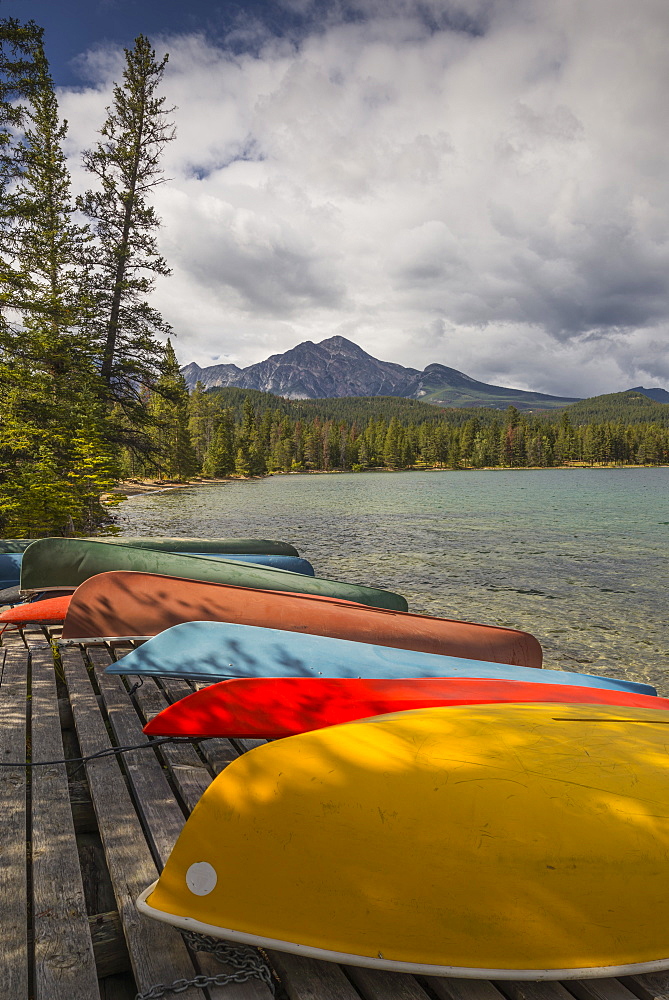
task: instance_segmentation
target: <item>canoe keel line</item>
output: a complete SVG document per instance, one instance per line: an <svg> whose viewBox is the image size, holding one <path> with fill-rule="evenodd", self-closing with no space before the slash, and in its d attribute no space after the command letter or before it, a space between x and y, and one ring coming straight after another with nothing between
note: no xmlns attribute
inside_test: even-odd
<svg viewBox="0 0 669 1000"><path fill-rule="evenodd" d="M169 919L150 906L147 901L158 885L157 879L137 899L137 909L146 915L167 923L181 930L189 931L240 944L286 952L318 960L407 974L483 980L514 980L537 981L571 980L587 978L605 978L654 973L669 969L669 958L654 961L616 966L551 969L468 968L459 966L436 965L401 962L310 947L294 942L283 941L258 935L248 934L206 923L191 918L170 915Z"/></svg>

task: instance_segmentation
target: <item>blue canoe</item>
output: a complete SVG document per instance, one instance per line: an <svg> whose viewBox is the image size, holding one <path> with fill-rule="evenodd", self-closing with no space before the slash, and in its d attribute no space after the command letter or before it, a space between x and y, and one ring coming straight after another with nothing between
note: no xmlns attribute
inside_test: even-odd
<svg viewBox="0 0 669 1000"><path fill-rule="evenodd" d="M248 553L206 553L178 552L174 554L213 559L223 559L227 561L236 561L268 566L308 576L315 576L314 566L307 560L299 557L283 555Z"/></svg>
<svg viewBox="0 0 669 1000"><path fill-rule="evenodd" d="M0 590L16 586L19 584L22 560L23 556L23 552L0 552Z"/></svg>
<svg viewBox="0 0 669 1000"><path fill-rule="evenodd" d="M452 677L515 679L529 682L604 687L656 696L656 689L647 684L591 675L523 667L428 653L303 633L290 632L254 626L214 622L187 622L166 629L107 668L108 673L182 677L208 683L235 677L360 677L373 678Z"/></svg>
<svg viewBox="0 0 669 1000"><path fill-rule="evenodd" d="M242 562L271 567L311 577L315 576L314 568L310 562L295 555L267 553L241 552L228 553L224 552L194 552L190 549L175 554L198 556L208 559L223 559L227 561ZM0 590L19 585L23 552L34 540L4 540L0 540ZM22 544L21 550L11 551L10 546L17 547Z"/></svg>

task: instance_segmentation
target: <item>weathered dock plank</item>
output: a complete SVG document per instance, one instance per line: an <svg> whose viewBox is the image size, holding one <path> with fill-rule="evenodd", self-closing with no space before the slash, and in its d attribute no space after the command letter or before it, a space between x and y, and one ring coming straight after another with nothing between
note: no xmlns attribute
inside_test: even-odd
<svg viewBox="0 0 669 1000"><path fill-rule="evenodd" d="M305 957L272 950L267 950L270 960L280 977L285 990L290 1000L360 1000L359 994L343 973L341 967L333 963L316 960Z"/></svg>
<svg viewBox="0 0 669 1000"><path fill-rule="evenodd" d="M123 766L131 786L136 808L150 843L158 870L162 869L185 822L185 816L176 801L164 770L153 752L148 750L138 750L124 754ZM149 740L142 732L141 724L129 700L121 679L117 676L100 674L98 679L108 713L109 722L119 745L149 745ZM101 651L100 656L108 655Z"/></svg>
<svg viewBox="0 0 669 1000"><path fill-rule="evenodd" d="M29 993L29 968L31 959L28 947L28 905L26 828L27 812L27 779L26 768L0 767L0 815L2 819L2 835L0 839L0 905L2 909L2 933L0 937L0 980L4 995L15 1000L27 1000ZM28 656L28 652L11 650L1 654L5 660L0 691L0 760L3 764L25 760Z"/></svg>
<svg viewBox="0 0 669 1000"><path fill-rule="evenodd" d="M195 974L194 966L180 937L168 927L139 914L134 902L142 890L156 878L158 874L117 760L105 758L87 762L86 769L94 807L136 983L139 990L144 991L159 984L168 984L178 979L192 979ZM78 651L62 649L61 655L78 737L83 753L89 755L111 745L86 668ZM196 988L190 987L180 995L186 1000L198 1000L203 995Z"/></svg>
<svg viewBox="0 0 669 1000"><path fill-rule="evenodd" d="M562 983L554 981L536 982L499 982L495 985L512 1000L567 1000L571 997L576 997L580 1000L634 1000L634 995L616 978L601 978L599 979L567 980Z"/></svg>
<svg viewBox="0 0 669 1000"><path fill-rule="evenodd" d="M622 978L621 981L634 995L642 1000L669 1000L669 971Z"/></svg>
<svg viewBox="0 0 669 1000"><path fill-rule="evenodd" d="M181 797L189 812L193 809L210 783L212 776L192 745L188 744L177 745L167 744L160 748L160 753L169 769ZM153 682L145 682L135 693L135 699L145 721L167 706L164 694ZM108 682L112 680L114 675L102 675L100 682L101 688L107 698ZM140 739L144 739L140 722L135 715L136 736ZM126 704L128 700L127 692L124 692ZM132 684L134 678L130 677L128 681ZM98 662L101 656L97 652Z"/></svg>
<svg viewBox="0 0 669 1000"><path fill-rule="evenodd" d="M620 980L613 978L575 980L566 982L564 986L580 1000L635 1000L635 995Z"/></svg>
<svg viewBox="0 0 669 1000"><path fill-rule="evenodd" d="M364 1000L431 1000L413 976L404 974L369 969L361 967L348 966L343 969L347 977L356 988Z"/></svg>
<svg viewBox="0 0 669 1000"><path fill-rule="evenodd" d="M142 750L124 754L124 765L146 833L153 846L158 869L162 869L185 822L185 818L174 796L163 769L153 752ZM104 649L89 650L89 657L95 666L97 679L112 729L120 745L136 745L150 742L142 733L142 723L136 714L120 677L103 673L104 668L111 659ZM213 985L207 990L212 1000L272 1000L272 994L265 983L253 979L243 983L231 983L223 987ZM212 779L192 747L180 748L165 746L160 751L180 749L191 753L197 762L196 769L201 776L195 788L192 781L180 793L184 799L191 798L187 808L192 809ZM231 967L221 964L209 954L198 952L195 961L200 974L211 977L234 972ZM143 697L163 708L166 704L164 696L150 680L140 690ZM183 776L178 760L168 753L165 758L174 781L178 784Z"/></svg>
<svg viewBox="0 0 669 1000"><path fill-rule="evenodd" d="M130 970L130 961L125 944L121 922L117 911L100 913L88 918L99 978L105 978L110 975Z"/></svg>
<svg viewBox="0 0 669 1000"><path fill-rule="evenodd" d="M512 1000L571 1000L571 995L560 982L554 981L537 982L533 981L499 981L495 983L501 992Z"/></svg>
<svg viewBox="0 0 669 1000"><path fill-rule="evenodd" d="M503 995L497 990L493 984L485 980L477 980L431 977L421 977L438 1000L504 1000Z"/></svg>
<svg viewBox="0 0 669 1000"><path fill-rule="evenodd" d="M64 763L35 768L32 772L32 872L34 928L35 1000L94 1000L99 997L97 974L76 844L72 812L69 801L67 775ZM34 761L63 759L63 751L52 653L48 647L31 653L32 757Z"/></svg>

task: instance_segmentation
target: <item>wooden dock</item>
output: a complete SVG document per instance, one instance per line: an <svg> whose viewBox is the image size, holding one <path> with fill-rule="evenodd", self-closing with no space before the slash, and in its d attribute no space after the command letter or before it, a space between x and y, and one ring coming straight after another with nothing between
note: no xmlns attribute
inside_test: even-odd
<svg viewBox="0 0 669 1000"><path fill-rule="evenodd" d="M20 762L71 760L113 747L148 744L141 730L146 719L193 690L187 682L147 680L131 694L134 679L104 674L111 653L103 647L63 648L58 656L40 633L26 634L25 644L15 632L0 647L0 763L0 784L0 998L6 1000L133 1000L138 995L196 1000L272 1000L273 990L259 979L202 987L187 985L177 993L160 989L178 981L205 980L233 971L206 952L194 952L175 929L137 914L133 901L162 868L186 818L214 776L258 741L211 739L198 743L167 744L87 761L26 768ZM338 965L275 952L266 952L277 1000L573 1000L669 1000L669 973L614 979L541 983L480 981L412 976Z"/></svg>

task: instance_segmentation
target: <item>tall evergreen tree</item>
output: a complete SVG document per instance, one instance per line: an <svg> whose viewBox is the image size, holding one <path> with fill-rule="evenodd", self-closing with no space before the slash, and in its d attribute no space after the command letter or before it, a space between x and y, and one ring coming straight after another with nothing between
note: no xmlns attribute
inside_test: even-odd
<svg viewBox="0 0 669 1000"><path fill-rule="evenodd" d="M215 431L216 421L215 416L214 397L207 395L204 384L199 380L190 395L189 406L189 429L192 441L198 460L202 466L210 448Z"/></svg>
<svg viewBox="0 0 669 1000"><path fill-rule="evenodd" d="M164 146L174 138L174 129L169 119L172 109L166 108L165 99L157 94L168 58L167 54L159 62L147 38L139 35L132 50L126 49L123 85L114 85L112 106L107 109L107 118L101 130L101 142L83 154L85 167L99 182L98 190L89 190L78 200L79 207L94 222L98 240L97 263L97 305L100 316L97 332L101 374L113 398L130 407L138 401L138 386L153 388L160 374L163 350L157 337L171 332L169 326L145 298L153 287L155 275L168 275L170 270L158 250L156 236L159 220L148 199L154 188L163 182L160 160Z"/></svg>
<svg viewBox="0 0 669 1000"><path fill-rule="evenodd" d="M5 324L0 363L0 521L4 530L30 534L92 530L107 518L97 499L116 477L116 465L106 440L107 423L99 404L99 379L81 327L85 319L82 289L85 231L73 223L68 174L61 146L68 126L60 122L53 84L42 45L42 31L32 23L2 22L2 95L23 99L19 115L4 113L0 144L3 158L2 251L3 300L21 319L13 331ZM20 59L8 60L6 45Z"/></svg>
<svg viewBox="0 0 669 1000"><path fill-rule="evenodd" d="M226 476L235 471L234 424L231 411L226 408L219 413L212 439L204 459L203 470L206 475L216 478Z"/></svg>
<svg viewBox="0 0 669 1000"><path fill-rule="evenodd" d="M156 458L160 468L173 478L187 478L198 471L199 465L190 437L188 408L189 400L187 387L169 339L164 352L163 373L158 382L149 407L155 425L153 433L157 448Z"/></svg>
<svg viewBox="0 0 669 1000"><path fill-rule="evenodd" d="M26 276L22 295L14 304L24 317L23 343L32 344L33 361L43 364L57 377L65 375L73 365L92 370L93 355L88 342L86 326L90 316L90 304L87 293L89 230L73 222L74 207L70 195L70 178L62 146L67 133L67 122L60 121L57 100L42 45L37 45L34 61L34 86L26 116L24 139L24 170L15 190L15 198L23 207L23 223L16 239L16 260L21 273Z"/></svg>
<svg viewBox="0 0 669 1000"><path fill-rule="evenodd" d="M384 464L395 469L400 466L400 443L399 438L400 426L396 417L392 417L388 425L384 440L383 457Z"/></svg>
<svg viewBox="0 0 669 1000"><path fill-rule="evenodd" d="M43 30L32 21L24 24L14 18L0 19L0 343L4 348L11 347L11 327L6 317L6 308L14 308L16 301L24 297L28 279L17 266L15 240L26 218L26 207L13 188L25 169L25 148L22 131L28 109L27 101L35 91L35 57L42 44Z"/></svg>

